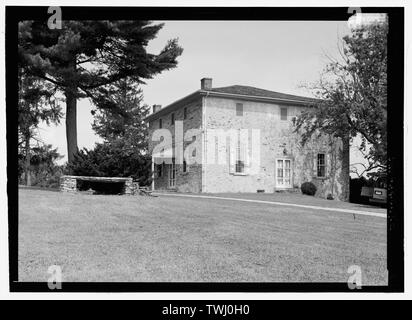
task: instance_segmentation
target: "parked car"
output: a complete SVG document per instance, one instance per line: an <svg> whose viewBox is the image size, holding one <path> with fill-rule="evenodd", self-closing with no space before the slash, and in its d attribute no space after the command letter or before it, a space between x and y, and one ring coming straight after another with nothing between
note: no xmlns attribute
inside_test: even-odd
<svg viewBox="0 0 412 320"><path fill-rule="evenodd" d="M369 187L363 186L361 192L361 196L369 198L369 202L374 203L386 204L387 202L387 192L386 188L381 188Z"/></svg>

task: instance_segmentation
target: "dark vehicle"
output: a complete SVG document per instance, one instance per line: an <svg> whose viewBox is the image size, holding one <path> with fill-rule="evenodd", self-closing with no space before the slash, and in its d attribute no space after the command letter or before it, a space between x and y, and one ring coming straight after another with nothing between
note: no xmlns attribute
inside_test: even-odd
<svg viewBox="0 0 412 320"><path fill-rule="evenodd" d="M366 197L369 198L369 202L374 203L386 204L387 202L387 190L384 188L364 187L362 187L361 194L362 197Z"/></svg>

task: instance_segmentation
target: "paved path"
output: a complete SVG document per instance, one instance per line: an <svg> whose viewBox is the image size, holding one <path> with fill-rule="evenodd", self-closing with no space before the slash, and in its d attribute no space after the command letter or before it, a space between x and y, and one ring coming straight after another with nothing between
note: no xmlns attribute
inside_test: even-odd
<svg viewBox="0 0 412 320"><path fill-rule="evenodd" d="M227 197L211 196L186 194L170 193L158 193L154 192L153 194L164 196L179 197L195 198L212 199L225 200L247 202L265 204L277 205L284 206L289 206L303 208L319 210L347 213L359 215L371 216L383 218L387 219L387 213L382 213L370 211L364 211L348 209L337 208L329 207L325 207L309 205L304 205L291 203L270 201L237 198Z"/></svg>

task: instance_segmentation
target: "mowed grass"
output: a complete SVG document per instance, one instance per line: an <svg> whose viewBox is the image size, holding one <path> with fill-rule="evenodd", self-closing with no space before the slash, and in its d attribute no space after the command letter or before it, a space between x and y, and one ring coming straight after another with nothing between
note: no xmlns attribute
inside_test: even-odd
<svg viewBox="0 0 412 320"><path fill-rule="evenodd" d="M50 276L47 272L49 265L58 265L62 267L64 281L115 281L152 282L175 281L216 282L346 282L349 276L347 272L349 265L361 266L363 285L386 285L386 219L367 216L353 216L352 214L223 200L171 197L164 195L156 197L87 195L20 189L19 194L19 281L46 281Z"/></svg>

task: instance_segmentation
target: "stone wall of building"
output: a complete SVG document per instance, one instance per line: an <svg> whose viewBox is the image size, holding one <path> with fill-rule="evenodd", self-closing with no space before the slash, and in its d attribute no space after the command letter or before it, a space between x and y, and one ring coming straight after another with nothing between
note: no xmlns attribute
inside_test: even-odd
<svg viewBox="0 0 412 320"><path fill-rule="evenodd" d="M181 139L176 139L175 134L176 125L177 121L183 121L183 134L192 137L191 141L183 141L183 151L190 145L197 145L196 152L196 158L201 159L202 153L202 99L200 98L185 105L178 109L160 117L162 120L162 128L170 131L172 135L173 145L172 144L173 153L173 157L176 157L174 147L182 147ZM154 190L175 190L181 192L193 192L197 193L202 191L202 168L201 161L197 161L186 165L186 172L183 172L183 164L175 162L176 180L176 186L172 188L169 185L169 180L170 160L166 160L162 165L162 174L159 178L157 174L157 169L155 166L154 179ZM149 122L149 152L152 154L154 147L161 142L156 141L152 141L152 137L155 130L159 129L159 117ZM174 115L175 124L172 124L172 112ZM186 107L186 119L184 119L184 110Z"/></svg>
<svg viewBox="0 0 412 320"><path fill-rule="evenodd" d="M314 138L303 147L300 143L300 136L294 132L293 117L298 116L305 108L301 106L279 105L270 103L212 97L207 97L204 101L205 115L205 125L207 129L206 138L206 149L214 144L209 139L215 139L209 131L219 129L260 129L260 165L257 173L242 175L233 174L228 160L226 164L206 164L204 170L204 192L256 192L260 190L271 193L278 189L275 182L276 174L276 159L290 159L293 173L292 180L293 188L298 189L303 182L311 181L318 187L317 196L326 197L329 193L340 199L345 201L347 187L344 178L350 174L342 168L342 159L349 159L349 152L345 151L341 141L325 136ZM327 164L327 173L325 178L316 178L316 158L318 153L325 153ZM236 103L243 103L243 116L236 116ZM281 107L287 107L288 112L287 120L281 120ZM230 157L227 146L219 144L215 147L222 149L227 153L226 159Z"/></svg>

